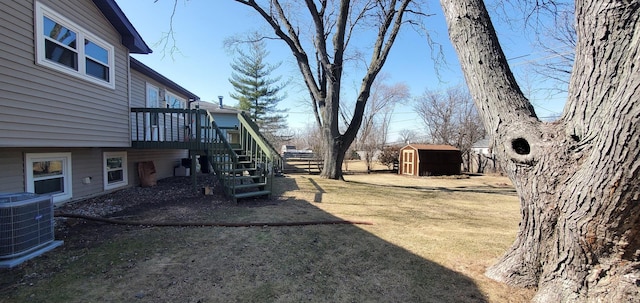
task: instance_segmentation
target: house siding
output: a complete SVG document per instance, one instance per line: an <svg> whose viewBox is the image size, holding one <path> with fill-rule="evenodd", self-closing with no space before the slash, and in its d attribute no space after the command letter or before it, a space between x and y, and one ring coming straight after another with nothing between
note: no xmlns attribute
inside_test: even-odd
<svg viewBox="0 0 640 303"><path fill-rule="evenodd" d="M179 165L181 159L189 156L188 150L136 150L131 148L130 105L130 94L138 107L145 107L146 80L163 89L162 85L138 72L133 80L129 68L129 50L121 44L121 37L92 1L66 1L42 0L41 3L114 47L114 73L115 89L99 85L36 63L35 20L35 0L5 2L0 8L0 192L26 192L25 155L31 153L71 153L71 198L64 202L80 200L123 188L104 190L104 152L127 152L128 186L139 186L137 163L144 161L154 161L157 180L173 176L175 167Z"/></svg>
<svg viewBox="0 0 640 303"><path fill-rule="evenodd" d="M212 112L212 114L217 125L222 128L237 128L240 124L238 119L237 114L218 114L214 112Z"/></svg>
<svg viewBox="0 0 640 303"><path fill-rule="evenodd" d="M128 50L120 43L120 36L91 1L40 1L45 5L63 15L83 28L114 46L115 90L92 83L36 64L34 33L34 0L29 1L11 1L0 6L0 38L4 41L0 45L0 102L0 147L130 147L129 133L128 74Z"/></svg>
<svg viewBox="0 0 640 303"><path fill-rule="evenodd" d="M18 149L0 149L0 193L23 192L25 191L25 183L23 157L22 151Z"/></svg>
<svg viewBox="0 0 640 303"><path fill-rule="evenodd" d="M140 181L138 176L137 167L138 163L145 161L153 161L156 172L156 179L162 179L174 176L174 168L179 166L182 158L189 158L188 150L128 150L128 163L129 183L132 184L139 185Z"/></svg>
<svg viewBox="0 0 640 303"><path fill-rule="evenodd" d="M131 92L132 90L131 99L131 107L146 107L146 82L148 81L155 86L160 88L159 83L149 80L141 73L135 70L131 70Z"/></svg>
<svg viewBox="0 0 640 303"><path fill-rule="evenodd" d="M131 88L132 92L131 97L131 107L146 107L146 84L149 83L159 88L160 92L160 102L162 107L163 102L162 98L164 98L168 92L185 100L188 101L189 97L175 91L169 88L165 85L151 78L136 70L132 69L131 72Z"/></svg>
<svg viewBox="0 0 640 303"><path fill-rule="evenodd" d="M53 153L70 152L72 165L72 197L69 201L79 200L99 195L104 194L103 163L103 152L109 152L126 151L128 160L127 166L128 172L128 186L136 186L140 184L137 172L137 163L144 161L153 161L156 169L156 178L161 179L174 176L174 167L180 166L180 159L188 157L188 151L184 150L137 150L114 148L105 149L99 148L8 148L0 150L0 193L25 192L25 177L24 173L25 153ZM91 179L89 183L82 182L87 177Z"/></svg>
<svg viewBox="0 0 640 303"><path fill-rule="evenodd" d="M190 98L169 88L165 85L132 68L131 73L131 107L146 107L147 83L151 84L159 89L160 106L166 106L164 99L168 92L185 100ZM170 140L178 138L184 138L188 130L184 129L185 121L188 126L188 122L184 120L183 116L167 115L160 115L158 122L160 128L160 132L163 133L162 140ZM137 130L132 128L131 139L145 138L144 129L138 128ZM140 114L131 117L131 124L135 127L137 118L139 123L143 123L144 117ZM145 132L150 133L149 128Z"/></svg>
<svg viewBox="0 0 640 303"><path fill-rule="evenodd" d="M102 154L102 149L94 148L89 149L85 148L81 148L79 149L72 149L72 173L73 179L72 183L73 195L72 200L76 200L85 197L89 197L103 192L103 167L102 163L103 159ZM90 177L90 183L84 183L83 178Z"/></svg>

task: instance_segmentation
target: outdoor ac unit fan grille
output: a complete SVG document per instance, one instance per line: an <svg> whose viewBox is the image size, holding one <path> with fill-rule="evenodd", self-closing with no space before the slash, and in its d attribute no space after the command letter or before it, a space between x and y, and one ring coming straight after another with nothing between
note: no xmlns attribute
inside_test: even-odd
<svg viewBox="0 0 640 303"><path fill-rule="evenodd" d="M53 219L53 203L49 196L38 196L34 194L30 194L31 196L23 196L28 194L23 194L22 198L27 197L33 197L30 199L17 202L0 203L0 259L5 259L17 257L30 252L50 243L54 240Z"/></svg>

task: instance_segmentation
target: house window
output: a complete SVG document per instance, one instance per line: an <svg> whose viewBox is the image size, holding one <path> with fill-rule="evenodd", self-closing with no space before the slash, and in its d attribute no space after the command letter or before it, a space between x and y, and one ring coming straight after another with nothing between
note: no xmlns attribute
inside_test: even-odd
<svg viewBox="0 0 640 303"><path fill-rule="evenodd" d="M160 106L160 99L159 88L149 83L146 83L146 107L151 108L159 108Z"/></svg>
<svg viewBox="0 0 640 303"><path fill-rule="evenodd" d="M59 14L38 2L36 2L36 50L37 63L64 73L84 79L88 81L115 89L114 74L114 47L106 42L88 32L76 24Z"/></svg>
<svg viewBox="0 0 640 303"><path fill-rule="evenodd" d="M149 83L146 83L146 108L160 108L160 101L159 88ZM152 126L157 126L159 119L159 113L147 113L147 123L147 127Z"/></svg>
<svg viewBox="0 0 640 303"><path fill-rule="evenodd" d="M28 153L25 157L26 186L27 192L39 194L51 194L54 202L58 202L72 198L71 178L71 153Z"/></svg>
<svg viewBox="0 0 640 303"><path fill-rule="evenodd" d="M185 99L180 98L172 94L167 92L166 95L168 108L179 109L185 109L186 107L186 103Z"/></svg>
<svg viewBox="0 0 640 303"><path fill-rule="evenodd" d="M128 181L127 162L127 156L126 152L106 152L103 154L104 176L104 190L112 189L128 185Z"/></svg>

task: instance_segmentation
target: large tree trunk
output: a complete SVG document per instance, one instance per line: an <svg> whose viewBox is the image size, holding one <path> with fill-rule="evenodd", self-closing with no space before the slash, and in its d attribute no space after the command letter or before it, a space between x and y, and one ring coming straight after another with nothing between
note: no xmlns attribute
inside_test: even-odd
<svg viewBox="0 0 640 303"><path fill-rule="evenodd" d="M534 301L545 302L631 302L640 299L640 124L640 52L640 4L636 1L577 1L576 6L578 45L568 99L563 117L555 123L544 123L538 120L531 106L519 89L502 53L485 7L481 0L441 0L448 24L451 39L457 51L469 87L493 141L500 163L514 183L520 198L522 219L516 241L507 253L485 273L488 277L513 285L539 288Z"/></svg>
<svg viewBox="0 0 640 303"><path fill-rule="evenodd" d="M338 126L338 112L336 107L335 112L325 108L324 112L331 115L323 115L324 124L322 125L323 137L324 141L323 168L320 176L324 178L339 180L343 179L342 165L345 158L346 152L355 139L355 136L360 125L360 121L357 117L353 119L348 130L343 134L340 133ZM332 105L337 104L337 102L333 102ZM324 105L328 107L331 105Z"/></svg>
<svg viewBox="0 0 640 303"><path fill-rule="evenodd" d="M342 179L342 164L347 149L354 139L360 127L365 106L373 83L384 64L402 25L406 23L403 15L408 12L419 15L423 13L408 8L414 0L373 1L366 4L355 5L351 0L330 1L304 1L308 15L302 18L294 12L298 5L291 6L285 1L274 0L270 1L234 0L252 8L274 29L274 33L287 44L296 60L311 98L316 120L320 127L325 144L324 159L325 163L321 177L335 179ZM363 76L352 119L348 124L347 130L341 135L338 128L338 108L340 104L340 95L341 79L343 75L347 43L356 29L356 24L371 22L377 26L378 33L371 47L371 57L366 71ZM307 18L312 21L314 32L312 51L305 50L305 43L301 42L299 35L301 26L294 20L303 20ZM317 72L313 72L307 53L315 54ZM327 47L328 36L332 36L331 47ZM301 27L306 28L311 24L306 24ZM295 15L292 21L288 18Z"/></svg>
<svg viewBox="0 0 640 303"><path fill-rule="evenodd" d="M340 87L338 82L329 82L327 100L333 100L326 104L322 104L321 108L323 124L320 125L324 141L323 168L321 173L321 177L332 179L342 179L342 165L346 149L343 145L343 135L339 133L338 106L337 107Z"/></svg>
<svg viewBox="0 0 640 303"><path fill-rule="evenodd" d="M341 140L333 140L330 142L326 143L324 154L324 158L323 169L321 173L322 177L331 179L342 180L343 178L342 170L342 166L348 146L344 147Z"/></svg>

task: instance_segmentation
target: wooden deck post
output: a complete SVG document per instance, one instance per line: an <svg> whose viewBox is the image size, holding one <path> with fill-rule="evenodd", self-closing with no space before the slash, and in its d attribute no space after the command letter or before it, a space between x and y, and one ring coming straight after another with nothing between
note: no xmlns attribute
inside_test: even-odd
<svg viewBox="0 0 640 303"><path fill-rule="evenodd" d="M196 165L197 157L196 153L192 152L191 155L191 175L193 186L194 191L198 192L197 183L197 172L196 170L197 164Z"/></svg>

